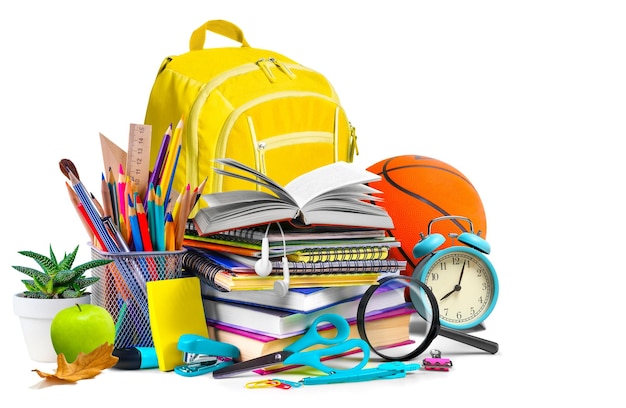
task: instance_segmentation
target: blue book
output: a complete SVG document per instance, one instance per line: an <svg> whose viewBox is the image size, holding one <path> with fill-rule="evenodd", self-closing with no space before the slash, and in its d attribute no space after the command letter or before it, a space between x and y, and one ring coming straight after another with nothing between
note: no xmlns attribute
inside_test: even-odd
<svg viewBox="0 0 626 408"><path fill-rule="evenodd" d="M291 336L306 330L315 319L322 314L333 313L340 315L349 321L356 320L357 310L361 296L337 302L328 306L305 312L295 312L282 309L231 301L224 301L220 299L211 299L203 294L203 303L207 324L220 324L279 338ZM384 310L402 308L406 305L403 292L392 290L382 292L379 296L374 297L368 304L374 310Z"/></svg>

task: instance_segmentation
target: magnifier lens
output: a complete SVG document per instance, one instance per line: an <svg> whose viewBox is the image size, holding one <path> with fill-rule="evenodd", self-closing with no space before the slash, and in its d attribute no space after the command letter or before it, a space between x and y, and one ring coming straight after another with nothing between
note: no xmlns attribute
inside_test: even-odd
<svg viewBox="0 0 626 408"><path fill-rule="evenodd" d="M439 330L439 316L435 298L419 280L406 276L396 275L381 279L378 285L371 286L363 296L357 311L357 322L360 336L368 342L372 351L383 359L392 361L409 360L423 353L437 335Z"/></svg>

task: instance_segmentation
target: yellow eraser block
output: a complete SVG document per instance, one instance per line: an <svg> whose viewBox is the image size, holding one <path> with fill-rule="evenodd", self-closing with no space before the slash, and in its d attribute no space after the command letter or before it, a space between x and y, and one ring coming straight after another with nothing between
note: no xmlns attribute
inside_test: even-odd
<svg viewBox="0 0 626 408"><path fill-rule="evenodd" d="M184 334L194 334L203 336L208 338L208 332L203 305L199 278L195 277L179 278L146 282L151 331L160 371L171 371L177 366L183 364L183 353L177 347L180 336Z"/></svg>

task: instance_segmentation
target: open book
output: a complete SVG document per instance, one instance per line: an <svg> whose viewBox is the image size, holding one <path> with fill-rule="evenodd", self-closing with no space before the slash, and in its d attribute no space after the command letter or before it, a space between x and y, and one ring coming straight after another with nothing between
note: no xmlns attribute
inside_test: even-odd
<svg viewBox="0 0 626 408"><path fill-rule="evenodd" d="M239 190L207 194L202 196L207 206L198 211L193 220L195 228L200 235L206 235L217 232L288 220L301 225L335 225L387 229L393 229L393 221L384 208L373 203L383 199L379 196L372 195L382 193L366 184L378 180L380 176L351 164L340 161L315 169L296 178L283 187L261 173L232 159L216 159L225 169L215 168L216 173L226 176L234 177L257 184L258 190ZM234 171L226 170L230 166Z"/></svg>

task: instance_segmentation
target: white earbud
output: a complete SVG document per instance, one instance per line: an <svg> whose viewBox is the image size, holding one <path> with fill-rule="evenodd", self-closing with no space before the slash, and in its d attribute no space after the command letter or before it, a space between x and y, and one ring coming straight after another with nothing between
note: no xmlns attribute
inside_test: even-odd
<svg viewBox="0 0 626 408"><path fill-rule="evenodd" d="M255 271L259 276L263 277L267 277L272 271L272 264L269 259L269 241L267 237L262 238L261 254L261 258L256 261L255 266Z"/></svg>
<svg viewBox="0 0 626 408"><path fill-rule="evenodd" d="M283 297L288 293L290 280L289 273L288 260L286 256L282 256L283 276L283 280L277 281L274 284L274 290L277 295Z"/></svg>

